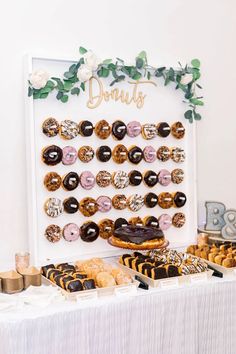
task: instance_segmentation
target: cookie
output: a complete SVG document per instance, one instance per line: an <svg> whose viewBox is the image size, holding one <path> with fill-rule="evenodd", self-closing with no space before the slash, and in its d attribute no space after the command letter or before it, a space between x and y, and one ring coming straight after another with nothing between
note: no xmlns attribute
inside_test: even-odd
<svg viewBox="0 0 236 354"><path fill-rule="evenodd" d="M183 224L184 226L186 220L185 215L186 214L180 213L175 213L172 218L172 225L175 227L179 228L183 227Z"/></svg>
<svg viewBox="0 0 236 354"><path fill-rule="evenodd" d="M156 173L154 171L150 170L144 173L144 175L143 179L145 183L148 187L154 187L158 182L158 177Z"/></svg>
<svg viewBox="0 0 236 354"><path fill-rule="evenodd" d="M171 182L171 174L168 170L164 169L162 169L158 174L158 182L163 186L168 186Z"/></svg>
<svg viewBox="0 0 236 354"><path fill-rule="evenodd" d="M143 156L144 160L148 163L152 163L155 162L156 158L157 158L156 151L152 146L146 146L143 150Z"/></svg>
<svg viewBox="0 0 236 354"><path fill-rule="evenodd" d="M154 193L150 193L152 192L148 193L147 193L144 198L144 203L146 207L151 208L155 207L158 203L158 196Z"/></svg>
<svg viewBox="0 0 236 354"><path fill-rule="evenodd" d="M95 178L91 171L85 171L81 173L80 178L80 183L82 188L88 190L92 189L95 185Z"/></svg>
<svg viewBox="0 0 236 354"><path fill-rule="evenodd" d="M52 137L56 136L59 132L59 125L58 121L54 118L50 117L45 120L42 125L42 130L43 134L44 134L48 137Z"/></svg>
<svg viewBox="0 0 236 354"><path fill-rule="evenodd" d="M79 237L80 233L80 229L79 228L76 224L72 223L68 223L70 224L65 225L63 229L63 237L66 241L71 242L76 241Z"/></svg>
<svg viewBox="0 0 236 354"><path fill-rule="evenodd" d="M80 202L80 204L79 209L82 214L87 217L94 215L98 210L98 206L95 199L94 199L90 197L84 197Z"/></svg>
<svg viewBox="0 0 236 354"><path fill-rule="evenodd" d="M180 122L175 122L171 127L171 132L173 136L177 139L182 139L184 137L185 133L185 129L182 123Z"/></svg>
<svg viewBox="0 0 236 354"><path fill-rule="evenodd" d="M130 137L136 137L141 133L142 129L142 128L141 124L137 121L132 121L127 124L127 135Z"/></svg>
<svg viewBox="0 0 236 354"><path fill-rule="evenodd" d="M70 146L67 146L62 149L63 156L62 159L62 163L65 165L70 165L74 164L77 159L77 151L74 147Z"/></svg>
<svg viewBox="0 0 236 354"><path fill-rule="evenodd" d="M98 160L102 162L108 162L110 159L112 155L112 152L110 147L105 145L101 146L97 149L96 154Z"/></svg>
<svg viewBox="0 0 236 354"><path fill-rule="evenodd" d="M80 160L81 161L85 163L87 163L91 161L94 157L95 154L93 148L89 146L83 146L79 148L78 152L78 156Z"/></svg>
<svg viewBox="0 0 236 354"><path fill-rule="evenodd" d="M143 226L143 220L139 217L133 217L128 220L128 221L130 225L137 226Z"/></svg>
<svg viewBox="0 0 236 354"><path fill-rule="evenodd" d="M135 212L140 210L143 207L144 203L144 199L141 195L137 194L134 194L132 195L128 198L127 203L128 206L131 211L135 211Z"/></svg>
<svg viewBox="0 0 236 354"><path fill-rule="evenodd" d="M174 169L171 173L171 178L172 182L176 184L181 184L179 183L183 182L184 178L184 171L181 169Z"/></svg>
<svg viewBox="0 0 236 354"><path fill-rule="evenodd" d="M113 235L114 227L114 221L110 219L103 219L98 223L99 231L99 236L104 239L107 239Z"/></svg>
<svg viewBox="0 0 236 354"><path fill-rule="evenodd" d="M127 159L128 155L128 152L125 146L121 144L119 144L114 148L112 153L112 157L114 161L115 162L119 164L120 164L124 163Z"/></svg>
<svg viewBox="0 0 236 354"><path fill-rule="evenodd" d="M112 125L112 133L113 137L117 140L122 140L125 136L127 132L127 128L124 122L117 120Z"/></svg>
<svg viewBox="0 0 236 354"><path fill-rule="evenodd" d="M60 136L64 139L69 140L74 139L78 134L78 127L77 123L70 120L65 120L61 122L60 128L59 133L60 131Z"/></svg>
<svg viewBox="0 0 236 354"><path fill-rule="evenodd" d="M60 240L62 236L62 231L60 227L58 225L52 224L47 227L45 231L45 236L49 242L55 243L59 241L61 241Z"/></svg>
<svg viewBox="0 0 236 354"><path fill-rule="evenodd" d="M99 229L98 225L94 222L90 221L86 221L80 228L80 235L82 240L86 242L93 242L98 238L99 234Z"/></svg>
<svg viewBox="0 0 236 354"><path fill-rule="evenodd" d="M168 123L164 122L160 122L157 126L157 131L158 135L164 138L168 136L169 136L171 129Z"/></svg>
<svg viewBox="0 0 236 354"><path fill-rule="evenodd" d="M85 137L90 137L93 133L93 129L94 129L93 125L90 121L86 120L84 120L80 122L78 128L80 135L84 136Z"/></svg>
<svg viewBox="0 0 236 354"><path fill-rule="evenodd" d="M185 153L183 149L178 147L175 147L171 149L171 158L174 162L178 163L186 161L185 160Z"/></svg>
<svg viewBox="0 0 236 354"><path fill-rule="evenodd" d="M166 214L162 214L158 219L159 224L159 228L163 231L165 231L169 229L172 223L172 219L170 215Z"/></svg>
<svg viewBox="0 0 236 354"><path fill-rule="evenodd" d="M56 165L62 161L63 154L61 148L55 145L51 145L44 148L42 152L42 161L46 164L52 166Z"/></svg>
<svg viewBox="0 0 236 354"><path fill-rule="evenodd" d="M112 200L107 196L99 196L96 201L98 206L98 210L101 212L107 212L111 210L112 206Z"/></svg>
<svg viewBox="0 0 236 354"><path fill-rule="evenodd" d="M72 197L68 197L70 198L65 199L63 202L64 211L69 214L71 214L76 213L79 209L79 204L76 198Z"/></svg>
<svg viewBox="0 0 236 354"><path fill-rule="evenodd" d="M64 176L62 183L63 188L66 190L71 191L77 188L79 184L80 180L79 176L78 175L76 172L70 172Z"/></svg>
<svg viewBox="0 0 236 354"><path fill-rule="evenodd" d="M101 139L106 139L110 136L111 132L111 128L109 124L106 120L100 120L95 126L95 134Z"/></svg>
<svg viewBox="0 0 236 354"><path fill-rule="evenodd" d="M115 209L118 210L124 210L127 206L127 200L125 195L121 194L116 194L118 195L113 196L112 200L112 204Z"/></svg>
<svg viewBox="0 0 236 354"><path fill-rule="evenodd" d="M108 171L102 170L101 172L100 170L96 176L96 182L98 186L103 188L107 187L111 184L112 180L112 176Z"/></svg>
<svg viewBox="0 0 236 354"><path fill-rule="evenodd" d="M150 227L154 227L159 228L159 223L157 218L153 216L148 216L144 218L143 223L144 221L144 226Z"/></svg>
<svg viewBox="0 0 236 354"><path fill-rule="evenodd" d="M48 172L44 178L44 184L48 191L53 192L51 191L55 191L60 188L62 180L59 174L55 172Z"/></svg>
<svg viewBox="0 0 236 354"><path fill-rule="evenodd" d="M144 139L149 140L155 138L157 135L157 129L156 125L151 123L147 123L142 126L142 135Z"/></svg>
<svg viewBox="0 0 236 354"><path fill-rule="evenodd" d="M175 206L178 208L183 207L185 204L187 200L186 195L182 192L176 192L174 195L173 199L174 203L174 207Z"/></svg>
<svg viewBox="0 0 236 354"><path fill-rule="evenodd" d="M119 218L115 220L114 224L114 228L115 230L121 227L127 226L128 224L127 220L123 218Z"/></svg>
<svg viewBox="0 0 236 354"><path fill-rule="evenodd" d="M173 206L173 198L171 194L167 192L162 192L164 193L160 193L158 197L158 204L161 208L166 209L167 209Z"/></svg>
<svg viewBox="0 0 236 354"><path fill-rule="evenodd" d="M141 184L143 179L141 172L140 172L136 170L132 170L128 175L129 179L129 184L133 186L137 186Z"/></svg>
<svg viewBox="0 0 236 354"><path fill-rule="evenodd" d="M44 205L44 209L47 215L54 218L57 217L63 213L63 204L61 200L57 198L48 198L45 203Z"/></svg>
<svg viewBox="0 0 236 354"><path fill-rule="evenodd" d="M159 160L164 162L169 160L171 155L170 149L166 146L161 146L157 151L157 157Z"/></svg>
<svg viewBox="0 0 236 354"><path fill-rule="evenodd" d="M128 158L131 163L136 164L140 163L143 158L143 153L142 149L136 146L133 146L129 149L128 154Z"/></svg>
<svg viewBox="0 0 236 354"><path fill-rule="evenodd" d="M115 188L119 189L123 189L127 187L128 187L129 183L129 178L128 174L124 171L120 171L120 170L113 174L113 177L112 182Z"/></svg>

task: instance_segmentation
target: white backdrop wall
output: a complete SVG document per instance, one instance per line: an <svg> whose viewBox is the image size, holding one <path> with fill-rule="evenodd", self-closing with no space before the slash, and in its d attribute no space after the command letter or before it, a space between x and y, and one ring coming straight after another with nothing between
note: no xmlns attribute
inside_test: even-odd
<svg viewBox="0 0 236 354"><path fill-rule="evenodd" d="M0 95L1 99L1 126L0 153L1 157L0 194L1 198L0 207L0 265L12 262L15 251L27 249L26 182L24 118L23 61L24 54L29 52L50 55L76 57L80 45L90 48L102 58L119 56L130 61L143 49L147 51L150 63L157 65L174 65L179 61L184 63L196 57L201 59L203 76L201 81L204 91L206 106L201 110L204 118L197 126L198 178L198 200L221 200L229 207L236 207L235 175L236 171L234 142L236 135L236 124L234 103L236 74L235 66L236 58L235 39L236 35L235 22L236 4L234 0L168 0L164 1L150 0L145 1L137 0L102 0L89 2L78 0L42 0L38 2L27 0L9 0L1 3L0 19L1 73Z"/></svg>

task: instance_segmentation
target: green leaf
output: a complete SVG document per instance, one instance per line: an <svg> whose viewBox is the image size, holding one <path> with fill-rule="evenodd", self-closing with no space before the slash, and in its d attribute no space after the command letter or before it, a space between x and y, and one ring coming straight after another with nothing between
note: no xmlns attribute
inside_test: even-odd
<svg viewBox="0 0 236 354"><path fill-rule="evenodd" d="M52 80L56 81L58 90L63 90L64 88L63 81L62 83L61 79L54 77L52 77Z"/></svg>
<svg viewBox="0 0 236 354"><path fill-rule="evenodd" d="M106 65L110 64L112 61L112 59L105 59L102 63Z"/></svg>
<svg viewBox="0 0 236 354"><path fill-rule="evenodd" d="M150 80L151 76L151 74L148 70L147 75L148 80Z"/></svg>
<svg viewBox="0 0 236 354"><path fill-rule="evenodd" d="M74 75L76 73L77 69L77 64L72 64L69 68L69 72L73 74Z"/></svg>
<svg viewBox="0 0 236 354"><path fill-rule="evenodd" d="M125 80L125 75L120 75L119 77L118 75L117 82L119 82Z"/></svg>
<svg viewBox="0 0 236 354"><path fill-rule="evenodd" d="M45 86L45 87L40 90L41 93L48 93L52 91L53 89L53 88Z"/></svg>
<svg viewBox="0 0 236 354"><path fill-rule="evenodd" d="M140 72L136 72L132 77L133 80L139 80L142 76Z"/></svg>
<svg viewBox="0 0 236 354"><path fill-rule="evenodd" d="M195 110L193 111L194 119L197 120L201 120L202 117L201 116L198 112L197 114Z"/></svg>
<svg viewBox="0 0 236 354"><path fill-rule="evenodd" d="M202 106L204 105L204 102L196 98L190 98L190 102L195 105Z"/></svg>
<svg viewBox="0 0 236 354"><path fill-rule="evenodd" d="M44 92L46 93L42 92L40 93L40 97L38 98L43 99L47 98L48 94L49 93Z"/></svg>
<svg viewBox="0 0 236 354"><path fill-rule="evenodd" d="M106 67L101 67L100 71L99 69L97 73L99 77L104 77L105 78L109 76L109 71L110 73L109 69L105 68Z"/></svg>
<svg viewBox="0 0 236 354"><path fill-rule="evenodd" d="M56 97L59 101L63 95L63 92L59 91L58 92L56 96Z"/></svg>
<svg viewBox="0 0 236 354"><path fill-rule="evenodd" d="M37 93L35 90L33 93L33 98L36 99L40 98L40 91L37 90Z"/></svg>
<svg viewBox="0 0 236 354"><path fill-rule="evenodd" d="M199 59L193 59L191 62L192 66L195 68L200 68L200 64L201 64Z"/></svg>
<svg viewBox="0 0 236 354"><path fill-rule="evenodd" d="M193 119L193 111L191 110L187 110L184 114L185 118L189 120Z"/></svg>
<svg viewBox="0 0 236 354"><path fill-rule="evenodd" d="M112 74L115 79L118 77L117 72L116 74L116 70L112 70Z"/></svg>
<svg viewBox="0 0 236 354"><path fill-rule="evenodd" d="M165 80L164 85L167 86L169 84L171 80L167 77Z"/></svg>
<svg viewBox="0 0 236 354"><path fill-rule="evenodd" d="M80 47L79 50L80 54L82 55L86 53L87 51L84 47Z"/></svg>
<svg viewBox="0 0 236 354"><path fill-rule="evenodd" d="M63 95L60 100L62 101L60 102L66 103L68 100L69 96L67 95Z"/></svg>
<svg viewBox="0 0 236 354"><path fill-rule="evenodd" d="M114 63L110 63L108 66L109 69L111 70L115 70L116 69L116 65Z"/></svg>
<svg viewBox="0 0 236 354"><path fill-rule="evenodd" d="M143 67L144 63L143 59L138 57L136 59L136 67L137 69L141 69Z"/></svg>
<svg viewBox="0 0 236 354"><path fill-rule="evenodd" d="M193 94L191 91L188 91L186 92L184 97L187 99L188 99L192 98Z"/></svg>
<svg viewBox="0 0 236 354"><path fill-rule="evenodd" d="M53 87L55 86L53 82L54 81L49 80L48 79L46 86L47 87L55 88Z"/></svg>
<svg viewBox="0 0 236 354"><path fill-rule="evenodd" d="M73 83L72 82L68 80L64 80L64 90L69 91L70 91L73 86Z"/></svg>
<svg viewBox="0 0 236 354"><path fill-rule="evenodd" d="M80 89L78 87L74 87L71 91L71 94L74 95L79 95L80 93Z"/></svg>
<svg viewBox="0 0 236 354"><path fill-rule="evenodd" d="M138 54L138 58L145 60L146 60L147 56L146 51L142 51Z"/></svg>
<svg viewBox="0 0 236 354"><path fill-rule="evenodd" d="M80 86L80 87L84 92L85 90L85 83L83 81Z"/></svg>
<svg viewBox="0 0 236 354"><path fill-rule="evenodd" d="M29 87L28 88L28 97L32 96L34 91L33 88Z"/></svg>
<svg viewBox="0 0 236 354"><path fill-rule="evenodd" d="M65 72L64 75L65 78L70 79L74 77L74 73L73 73L69 71L67 72Z"/></svg>

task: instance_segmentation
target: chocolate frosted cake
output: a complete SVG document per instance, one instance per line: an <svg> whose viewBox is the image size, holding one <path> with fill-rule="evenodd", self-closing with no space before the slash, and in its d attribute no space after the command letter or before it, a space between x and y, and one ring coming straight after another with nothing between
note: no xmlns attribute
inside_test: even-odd
<svg viewBox="0 0 236 354"><path fill-rule="evenodd" d="M123 248L132 249L137 249L141 250L158 248L164 244L165 240L162 230L156 228L141 226L134 226L130 225L128 226L120 227L114 231L113 235L109 240L112 245Z"/></svg>

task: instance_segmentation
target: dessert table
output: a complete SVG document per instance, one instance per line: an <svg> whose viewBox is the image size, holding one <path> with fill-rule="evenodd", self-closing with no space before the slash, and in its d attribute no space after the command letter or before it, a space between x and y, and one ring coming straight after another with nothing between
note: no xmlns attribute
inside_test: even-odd
<svg viewBox="0 0 236 354"><path fill-rule="evenodd" d="M129 354L133 353L140 354L215 354L220 353L231 354L235 353L236 343L236 306L235 302L236 286L236 277L226 279L213 278L203 283L186 284L178 288L151 289L147 291L139 289L136 295L122 295L84 301L78 303L66 301L58 304L53 304L46 308L27 306L16 311L0 311L0 354Z"/></svg>

